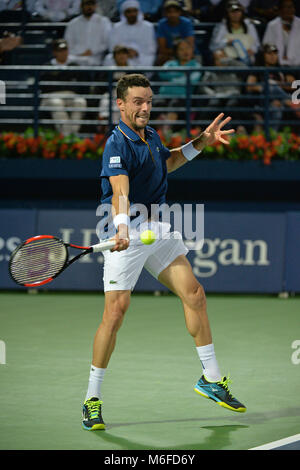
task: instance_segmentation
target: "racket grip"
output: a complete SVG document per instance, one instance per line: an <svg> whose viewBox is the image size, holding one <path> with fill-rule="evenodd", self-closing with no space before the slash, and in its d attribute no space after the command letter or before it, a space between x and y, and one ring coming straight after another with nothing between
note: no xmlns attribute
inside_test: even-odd
<svg viewBox="0 0 300 470"><path fill-rule="evenodd" d="M115 245L115 240L106 240L99 243L100 244L93 245L91 246L92 250L92 252L99 252L107 250L113 248Z"/></svg>

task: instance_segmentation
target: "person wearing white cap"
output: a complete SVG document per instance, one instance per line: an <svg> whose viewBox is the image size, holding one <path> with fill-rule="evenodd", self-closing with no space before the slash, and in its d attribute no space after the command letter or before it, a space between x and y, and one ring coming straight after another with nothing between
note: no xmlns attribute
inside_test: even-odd
<svg viewBox="0 0 300 470"><path fill-rule="evenodd" d="M156 41L154 25L143 18L143 14L140 8L140 3L136 0L126 0L121 6L121 20L113 25L110 44L111 53L116 45L121 44L127 47L130 53L130 62L132 65L149 66L153 65L155 61L157 45Z"/></svg>

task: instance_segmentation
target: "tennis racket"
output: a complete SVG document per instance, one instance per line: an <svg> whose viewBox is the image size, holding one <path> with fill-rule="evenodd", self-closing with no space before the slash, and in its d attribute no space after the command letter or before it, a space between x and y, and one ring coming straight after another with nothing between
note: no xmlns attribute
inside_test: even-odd
<svg viewBox="0 0 300 470"><path fill-rule="evenodd" d="M115 246L115 240L105 240L95 245L85 247L67 243L57 237L49 235L39 235L26 240L15 249L11 255L9 263L9 271L12 278L17 284L28 287L37 287L50 282L65 270L69 266L76 261L87 254L107 250ZM70 260L68 247L69 247L81 250L82 251Z"/></svg>

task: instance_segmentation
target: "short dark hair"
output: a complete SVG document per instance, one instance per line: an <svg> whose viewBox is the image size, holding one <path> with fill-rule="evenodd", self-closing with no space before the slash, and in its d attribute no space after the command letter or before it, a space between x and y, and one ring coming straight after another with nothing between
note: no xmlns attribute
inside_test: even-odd
<svg viewBox="0 0 300 470"><path fill-rule="evenodd" d="M125 100L127 93L128 88L135 87L141 87L146 88L151 87L150 83L147 77L142 74L127 74L122 77L118 81L116 90L117 92L117 98L124 100Z"/></svg>

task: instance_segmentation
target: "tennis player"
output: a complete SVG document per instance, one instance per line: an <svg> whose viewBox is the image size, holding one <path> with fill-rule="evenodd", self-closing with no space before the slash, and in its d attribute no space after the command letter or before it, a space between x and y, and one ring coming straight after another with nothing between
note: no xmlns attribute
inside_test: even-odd
<svg viewBox="0 0 300 470"><path fill-rule="evenodd" d="M122 118L107 141L103 156L102 177L102 203L111 203L114 216L113 222L117 231L115 236L116 244L112 250L104 252L104 278L105 306L102 320L94 338L93 355L87 391L83 407L83 428L89 430L106 429L102 416L102 404L101 386L112 353L115 346L117 334L130 303L131 295L143 267L181 299L187 328L193 339L202 367L202 375L194 387L196 393L213 400L221 406L233 411L246 412L246 407L231 395L228 387L229 379L221 375L214 348L211 331L206 309L206 300L203 288L194 275L190 264L186 257L188 251L180 237L158 237L152 245L134 243L134 234L130 226L129 209L131 204L138 203L144 204L148 208L153 204L161 204L166 201L167 181L167 174L187 163L197 156L206 145L210 145L217 141L227 144L226 135L234 133L234 129L226 130L222 129L232 119L221 114L195 139L182 147L170 150L164 147L157 132L148 125L152 103L152 92L150 83L144 75L138 74L123 75L117 85L117 103ZM154 232L163 225L162 234L167 229L161 222L148 222Z"/></svg>

